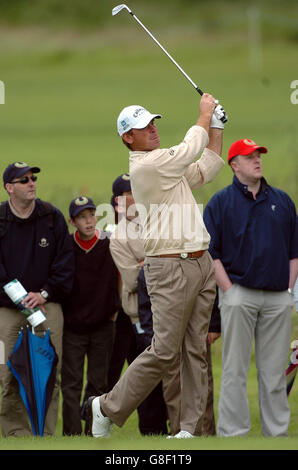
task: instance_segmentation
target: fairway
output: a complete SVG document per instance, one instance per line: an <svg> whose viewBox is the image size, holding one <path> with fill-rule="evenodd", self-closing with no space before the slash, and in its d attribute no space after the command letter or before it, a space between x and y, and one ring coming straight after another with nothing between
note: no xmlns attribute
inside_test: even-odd
<svg viewBox="0 0 298 470"><path fill-rule="evenodd" d="M99 27L82 28L32 24L3 24L0 28L0 79L5 85L5 104L0 104L1 171L11 162L22 161L42 167L38 179L38 197L50 201L60 209L68 221L68 207L71 199L82 194L90 196L97 205L110 202L112 181L120 174L128 170L128 152L116 132L116 120L121 108L131 104L139 104L163 116L158 125L162 147L169 147L180 142L191 125L195 123L198 115L200 96L162 52L144 33L125 12L111 20L111 9L118 3L104 1ZM293 105L291 83L298 78L298 34L292 38L281 32L282 26L272 20L278 16L286 22L297 13L297 5L269 14L270 9L264 7L261 23L261 38L258 42L251 38L246 6L235 7L229 3L223 24L217 28L222 10L209 9L204 2L198 27L189 7L179 13L176 0L172 15L162 6L160 14L153 14L143 2L134 0L128 4L197 84L205 91L213 94L227 111L229 119L224 132L223 157L225 161L229 146L235 140L247 137L268 148L269 152L262 158L265 177L270 184L286 191L297 205L298 143L298 103ZM136 411L121 429L114 425L110 439L96 440L89 437L62 437L61 406L56 437L0 439L0 450L127 450L131 449L182 450L298 450L298 378L293 386L290 396L291 420L288 438L263 438L261 433L257 393L257 379L253 352L248 384L252 430L246 438L200 438L181 441L155 437L142 437L139 432ZM214 193L231 182L233 173L227 163L214 181L194 193L197 201L204 206ZM212 346L215 411L217 415L221 370L221 338ZM293 309L292 340L298 339L298 315ZM0 201L8 197L2 186ZM214 27L204 28L207 23Z"/></svg>

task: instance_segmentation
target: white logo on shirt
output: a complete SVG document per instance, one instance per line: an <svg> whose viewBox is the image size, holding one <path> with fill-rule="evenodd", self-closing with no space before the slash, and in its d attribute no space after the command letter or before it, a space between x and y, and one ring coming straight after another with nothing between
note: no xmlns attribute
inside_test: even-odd
<svg viewBox="0 0 298 470"><path fill-rule="evenodd" d="M42 238L39 243L39 246L43 248L49 246L49 244L46 238Z"/></svg>

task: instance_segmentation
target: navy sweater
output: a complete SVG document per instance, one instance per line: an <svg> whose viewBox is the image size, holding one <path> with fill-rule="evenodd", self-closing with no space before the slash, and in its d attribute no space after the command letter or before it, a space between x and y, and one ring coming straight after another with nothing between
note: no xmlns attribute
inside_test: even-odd
<svg viewBox="0 0 298 470"><path fill-rule="evenodd" d="M53 206L49 205L51 209L51 216L45 213L43 204L40 200L36 199L35 209L28 219L17 218L6 204L7 216L6 229L5 233L0 239L0 307L14 308L14 305L3 289L4 285L16 278L20 281L28 292L38 292L43 288L50 294L49 301L60 302L69 294L72 286L74 266L74 259L68 229L64 218L61 212Z"/></svg>
<svg viewBox="0 0 298 470"><path fill-rule="evenodd" d="M65 328L78 333L88 333L100 328L101 325L109 320L113 314L117 312L120 307L120 303L118 291L118 271L114 263L110 253L109 246L110 241L106 233L103 232L95 245L88 252L81 248L76 241L74 235L71 235L72 243L75 256L75 272L73 288L71 294L63 306Z"/></svg>
<svg viewBox="0 0 298 470"><path fill-rule="evenodd" d="M269 186L263 177L260 191L255 201L246 186L240 183L234 175L233 184L216 193L211 199L204 210L204 221L211 238L209 250L213 259L220 259L226 271L232 282L250 288L277 291L287 290L289 281L289 260L298 257L298 238L297 217L294 203L286 193L281 190Z"/></svg>

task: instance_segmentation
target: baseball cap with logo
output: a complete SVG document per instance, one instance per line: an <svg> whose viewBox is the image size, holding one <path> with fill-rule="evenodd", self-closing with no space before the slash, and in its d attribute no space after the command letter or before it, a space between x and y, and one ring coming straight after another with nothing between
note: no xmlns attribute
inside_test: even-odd
<svg viewBox="0 0 298 470"><path fill-rule="evenodd" d="M85 196L81 196L72 200L69 207L69 214L72 219L76 217L80 212L86 209L92 209L96 210L96 207L91 198L89 198Z"/></svg>
<svg viewBox="0 0 298 470"><path fill-rule="evenodd" d="M241 155L245 156L251 154L253 151L258 150L262 153L267 153L268 151L266 147L260 146L253 141L254 140L249 139L245 138L247 139L242 139L234 142L230 147L229 151L228 152L228 163L230 163L231 159L239 155Z"/></svg>
<svg viewBox="0 0 298 470"><path fill-rule="evenodd" d="M32 171L32 173L38 173L40 172L40 168L36 167L32 167L23 162L15 162L11 164L5 169L5 170L3 174L3 180L4 186L8 183L10 183L17 178L19 178L25 175L28 171Z"/></svg>
<svg viewBox="0 0 298 470"><path fill-rule="evenodd" d="M131 191L131 188L130 177L128 173L124 173L117 177L113 183L112 188L113 194L111 199L111 203L114 208L116 204L115 198L122 195L125 192Z"/></svg>
<svg viewBox="0 0 298 470"><path fill-rule="evenodd" d="M143 107L138 105L132 105L124 108L121 112L118 117L117 122L117 129L120 136L132 129L142 129L146 127L152 119L163 117L159 114L152 114L147 110Z"/></svg>

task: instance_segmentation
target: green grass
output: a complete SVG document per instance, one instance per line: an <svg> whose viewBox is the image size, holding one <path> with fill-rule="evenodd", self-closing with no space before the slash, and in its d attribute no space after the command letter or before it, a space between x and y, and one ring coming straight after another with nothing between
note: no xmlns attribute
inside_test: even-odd
<svg viewBox="0 0 298 470"><path fill-rule="evenodd" d="M289 429L289 436L285 438L273 438L263 437L261 433L257 395L257 383L254 352L253 350L247 385L251 419L251 430L246 437L223 438L213 437L203 437L187 440L168 440L164 437L145 437L140 435L138 428L138 420L136 411L131 415L122 428L113 425L110 439L96 439L89 437L62 437L61 401L59 412L56 436L46 437L0 438L0 450L66 450L70 451L81 450L85 451L90 450L183 450L298 450L298 380L295 381L289 397L289 403L291 411L291 417ZM219 395L221 372L221 355L222 343L221 338L212 346L212 360L214 383L214 407L216 419ZM293 310L292 325L292 340L298 338L298 315Z"/></svg>
<svg viewBox="0 0 298 470"><path fill-rule="evenodd" d="M66 217L69 203L74 196L83 193L90 195L97 204L110 201L112 181L121 173L128 170L128 153L116 133L116 119L122 107L131 104L142 104L154 112L163 113L159 125L162 146L169 146L180 141L189 127L196 121L199 105L199 95L157 47L128 17L110 18L110 5L105 1L107 11L101 19L101 29L71 29L24 26L24 21L17 26L0 28L0 80L5 81L5 105L0 106L1 165L3 169L12 161L21 160L42 167L38 183L38 196L51 201L60 208ZM249 38L244 13L238 5L227 10L221 28L212 28L212 21L207 22L208 5L203 2L199 23L190 14L192 4L189 0L187 9L179 16L176 10L172 12L171 21L165 19L163 5L160 15L153 15L144 2L140 2L140 16L161 42L199 86L218 97L230 116L224 132L224 159L231 143L238 138L248 137L269 148L269 154L263 157L264 173L269 183L286 191L297 204L298 134L297 129L298 107L290 102L290 83L298 77L297 43L286 35L281 27L264 32L261 48L262 61L257 67L252 64L250 55L253 45ZM162 437L146 438L139 435L136 412L131 416L122 429L114 427L111 439L98 441L91 438L66 438L61 436L61 410L59 416L56 438L20 438L0 439L0 449L73 449L298 449L298 387L297 380L290 395L291 419L289 438L282 439L261 437L257 395L256 371L253 358L248 380L248 393L251 410L252 430L246 438L220 439L215 437L183 441L168 441ZM226 165L214 182L195 192L198 202L206 204L213 193L231 182L231 169ZM221 339L212 348L215 388L215 410L217 414L221 367ZM298 338L298 318L295 312L293 318L292 339ZM284 8L284 16L295 18L296 4L291 3L293 10ZM273 2L283 19L282 7ZM241 27L234 27L241 16L243 22ZM269 19L268 1L263 9ZM6 200L6 194L2 187L0 198Z"/></svg>
<svg viewBox="0 0 298 470"><path fill-rule="evenodd" d="M114 450L118 451L133 450L158 450L163 451L167 450L171 451L184 450L198 451L213 450L221 451L234 450L298 450L297 438L266 438L262 437L240 438L218 438L214 437L193 439L180 441L169 440L159 437L138 437L134 430L130 438L121 436L117 438L113 437L109 439L95 439L91 437L64 437L24 438L9 438L2 440L0 450L34 450L55 451L59 450L76 451L80 450L87 451L107 451Z"/></svg>
<svg viewBox="0 0 298 470"><path fill-rule="evenodd" d="M107 30L105 34L84 36L67 32L55 34L48 30L0 31L0 78L6 85L6 104L0 107L1 162L3 167L12 161L21 160L40 165L42 169L38 188L40 197L51 199L66 215L69 200L80 192L89 193L98 203L110 201L111 184L115 177L128 169L128 154L116 133L116 119L120 110L130 103L142 104L152 110L163 114L163 119L158 123L163 147L180 142L186 131L196 120L199 104L199 95L160 50L139 31L131 27L120 34L119 30ZM263 42L263 69L255 73L249 62L249 46L245 37L200 36L191 30L187 36L167 36L168 48L185 69L202 88L218 97L229 113L229 122L225 129L223 155L225 159L231 141L244 137L250 137L269 148L269 154L263 158L264 172L270 183L286 190L294 200L297 196L297 159L298 137L296 129L298 107L290 102L290 84L297 76L293 64L297 63L297 46L287 42ZM231 170L227 165L214 181L194 194L204 205L214 192L231 181ZM1 198L7 196L2 188Z"/></svg>

